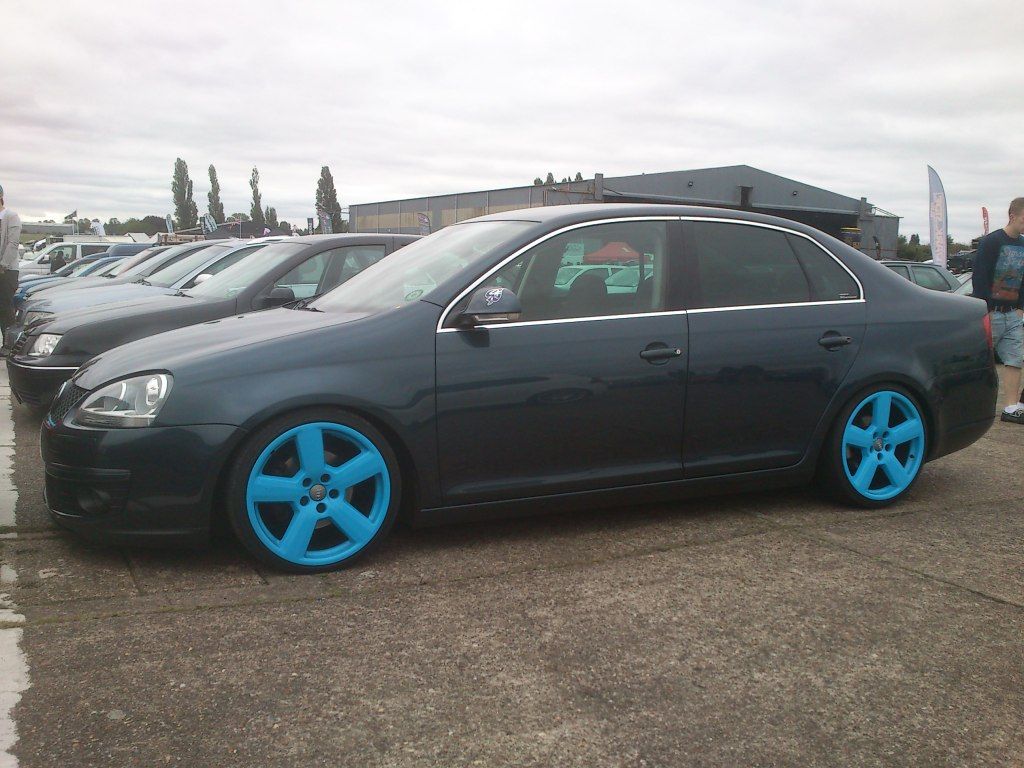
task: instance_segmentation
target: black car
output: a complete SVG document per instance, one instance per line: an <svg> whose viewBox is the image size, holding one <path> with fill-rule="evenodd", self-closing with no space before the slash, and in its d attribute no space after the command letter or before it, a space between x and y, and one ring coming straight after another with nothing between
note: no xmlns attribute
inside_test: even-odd
<svg viewBox="0 0 1024 768"><path fill-rule="evenodd" d="M961 281L948 270L936 264L896 260L884 260L879 262L897 274L927 289L946 292L954 292L961 287Z"/></svg>
<svg viewBox="0 0 1024 768"><path fill-rule="evenodd" d="M420 524L554 508L673 499L713 490L772 487L818 480L843 501L871 507L889 504L909 490L924 462L968 446L991 426L998 387L984 305L973 299L919 290L870 258L807 226L754 213L661 205L582 205L512 211L455 224L425 238L313 301L166 333L111 350L86 364L61 390L42 427L48 505L59 524L108 542L203 540L215 515L223 515L254 556L278 567L307 572L336 567L370 550L385 536L402 507ZM638 280L582 276L565 292L555 288L561 266L606 253L613 242Z"/></svg>
<svg viewBox="0 0 1024 768"><path fill-rule="evenodd" d="M172 295L152 295L60 313L31 325L18 339L7 360L10 385L18 401L34 406L49 404L58 388L85 362L96 355L121 344L172 329L223 318L238 313L275 307L300 299L305 300L333 288L391 252L417 239L414 235L346 235L296 237L266 246L195 286Z"/></svg>

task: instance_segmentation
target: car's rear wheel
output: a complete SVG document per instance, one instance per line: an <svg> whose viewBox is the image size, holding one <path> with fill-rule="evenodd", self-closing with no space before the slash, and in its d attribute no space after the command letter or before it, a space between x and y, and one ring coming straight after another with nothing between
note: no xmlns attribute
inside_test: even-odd
<svg viewBox="0 0 1024 768"><path fill-rule="evenodd" d="M242 544L258 559L273 566L295 572L316 572L336 569L369 552L387 535L397 514L401 486L398 461L384 437L369 422L336 409L315 409L284 416L256 431L240 451L230 471L226 496L228 520Z"/></svg>
<svg viewBox="0 0 1024 768"><path fill-rule="evenodd" d="M924 461L927 442L926 423L921 409L909 392L895 385L884 385L871 388L852 400L839 414L830 434L823 459L821 479L827 490L845 502L867 507L880 507L890 504L905 494L917 479Z"/></svg>

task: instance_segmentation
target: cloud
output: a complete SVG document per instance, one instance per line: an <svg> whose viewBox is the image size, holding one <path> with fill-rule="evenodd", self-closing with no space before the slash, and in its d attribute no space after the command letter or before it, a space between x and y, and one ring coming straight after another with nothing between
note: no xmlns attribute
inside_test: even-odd
<svg viewBox="0 0 1024 768"><path fill-rule="evenodd" d="M927 164L935 166L946 184L953 235L962 240L980 233L980 205L988 205L998 226L1008 200L1024 193L1019 177L1024 151L1012 128L1024 121L1024 107L1011 86L1023 31L1019 11L1007 1L939 8L933 4L863 2L854 7L788 0L770 4L751 2L521 2L511 6L462 2L367 2L293 7L284 14L280 3L110 2L90 7L64 0L17 2L5 9L5 24L20 31L5 40L5 66L0 72L0 178L11 204L27 218L62 215L72 209L101 218L171 211L170 177L176 156L188 161L200 210L206 210L207 165L217 165L226 211L249 211L249 169L260 167L263 202L294 223L311 215L320 165L330 165L344 204L524 184L547 172L618 175L744 163L869 201L903 216L902 232L927 232Z"/></svg>

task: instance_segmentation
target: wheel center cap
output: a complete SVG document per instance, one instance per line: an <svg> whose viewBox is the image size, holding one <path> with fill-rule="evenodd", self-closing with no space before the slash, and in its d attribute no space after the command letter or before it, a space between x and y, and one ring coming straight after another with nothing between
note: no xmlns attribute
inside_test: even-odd
<svg viewBox="0 0 1024 768"><path fill-rule="evenodd" d="M882 451L884 447L884 441L880 438L876 438L873 444L873 451Z"/></svg>
<svg viewBox="0 0 1024 768"><path fill-rule="evenodd" d="M324 499L327 493L325 486L321 484L316 484L311 487L309 491L309 495L312 500L318 502Z"/></svg>

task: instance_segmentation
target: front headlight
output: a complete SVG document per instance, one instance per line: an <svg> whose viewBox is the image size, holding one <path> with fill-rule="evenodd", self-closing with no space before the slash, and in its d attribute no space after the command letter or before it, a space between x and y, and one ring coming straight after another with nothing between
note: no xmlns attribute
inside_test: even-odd
<svg viewBox="0 0 1024 768"><path fill-rule="evenodd" d="M97 389L86 396L75 417L75 422L84 426L107 427L148 427L158 414L166 400L172 384L172 377L168 374L147 374L121 380Z"/></svg>
<svg viewBox="0 0 1024 768"><path fill-rule="evenodd" d="M26 327L33 323L33 322L51 317L53 313L42 311L27 311L24 316L22 324Z"/></svg>
<svg viewBox="0 0 1024 768"><path fill-rule="evenodd" d="M51 355L61 339L61 335L57 334L47 334L45 333L38 336L34 341L28 352L28 356L33 357L47 357Z"/></svg>

